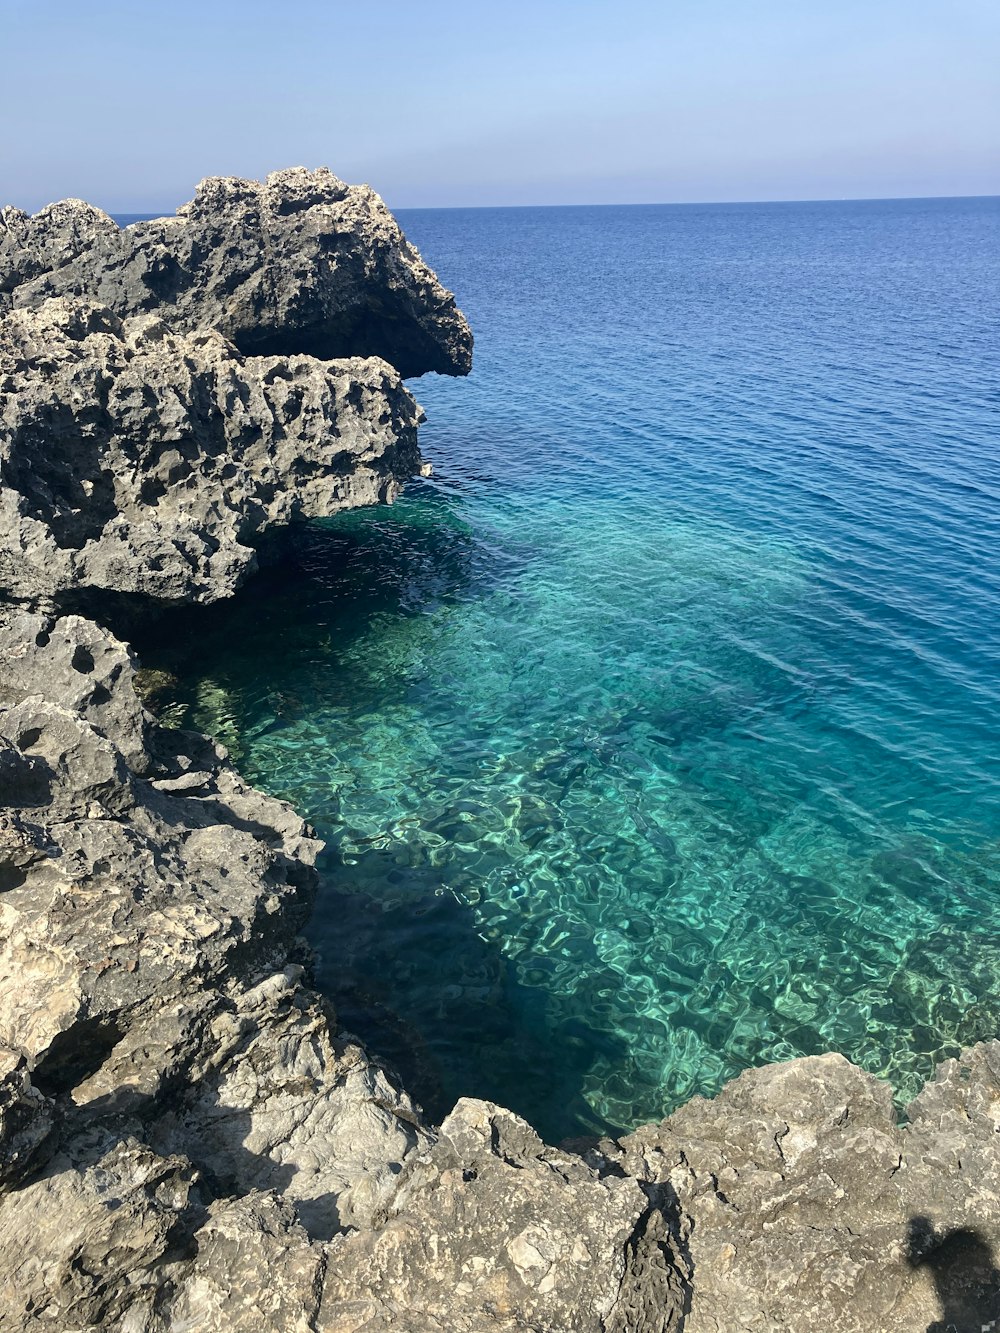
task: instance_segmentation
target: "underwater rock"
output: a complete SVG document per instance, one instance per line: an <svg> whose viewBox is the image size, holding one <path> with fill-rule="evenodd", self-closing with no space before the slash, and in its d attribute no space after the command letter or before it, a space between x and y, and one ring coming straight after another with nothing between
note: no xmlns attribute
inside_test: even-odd
<svg viewBox="0 0 1000 1333"><path fill-rule="evenodd" d="M127 594L163 605L213 601L231 594L257 565L253 542L266 529L389 499L421 466L416 431L421 411L392 367L376 358L321 362L307 356L245 357L217 331L178 334L155 315L122 321L105 307L59 297L0 320L0 594L34 604L92 605L103 594Z"/></svg>
<svg viewBox="0 0 1000 1333"><path fill-rule="evenodd" d="M471 368L472 334L454 299L409 243L379 196L367 186L348 186L326 169L293 168L270 174L264 182L228 177L207 178L175 216L138 222L122 230L106 213L78 199L62 200L31 216L11 207L0 210L0 309L34 308L50 297L85 295L123 317L155 312L178 331L216 330L247 355L282 356L303 353L324 359L378 356L407 378L433 371L464 376Z"/></svg>

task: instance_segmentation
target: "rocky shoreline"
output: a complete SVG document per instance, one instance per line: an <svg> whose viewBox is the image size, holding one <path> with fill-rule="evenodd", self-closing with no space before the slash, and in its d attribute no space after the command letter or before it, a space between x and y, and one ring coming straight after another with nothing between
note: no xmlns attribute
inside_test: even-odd
<svg viewBox="0 0 1000 1333"><path fill-rule="evenodd" d="M464 318L371 190L296 168L259 182L209 179L176 217L120 229L98 209L69 200L36 214L0 213L0 1328L164 1333L197 1330L411 1331L604 1330L620 1333L983 1328L1000 1318L1000 1041L981 1045L942 1066L898 1124L888 1087L833 1054L763 1068L623 1139L550 1148L512 1112L467 1098L433 1127L383 1064L349 1034L310 983L310 953L298 936L315 893L318 841L291 807L253 790L207 737L160 728L144 706L138 664L123 637L135 617L229 596L253 575L264 533L356 505L386 502L419 470L418 409L402 378L470 370L472 338Z"/></svg>

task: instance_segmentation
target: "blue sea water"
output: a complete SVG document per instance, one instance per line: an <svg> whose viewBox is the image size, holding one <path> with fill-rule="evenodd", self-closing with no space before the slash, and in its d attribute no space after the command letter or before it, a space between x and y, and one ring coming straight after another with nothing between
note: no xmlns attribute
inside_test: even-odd
<svg viewBox="0 0 1000 1333"><path fill-rule="evenodd" d="M400 215L409 236L457 294L478 339L472 378L411 383L428 416L421 442L436 471L394 505L303 528L288 561L157 651L183 678L176 710L228 743L251 780L294 802L329 842L310 939L342 1021L400 1067L413 1093L438 1114L462 1093L493 1098L530 1117L548 1137L635 1126L761 1062L834 1049L891 1080L904 1100L942 1057L1000 1032L1000 200L974 199L803 204L414 211Z"/></svg>

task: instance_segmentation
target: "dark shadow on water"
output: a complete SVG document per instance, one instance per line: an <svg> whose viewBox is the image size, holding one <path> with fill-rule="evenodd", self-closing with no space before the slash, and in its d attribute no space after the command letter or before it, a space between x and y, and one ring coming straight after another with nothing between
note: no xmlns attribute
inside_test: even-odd
<svg viewBox="0 0 1000 1333"><path fill-rule="evenodd" d="M995 1265L991 1247L983 1235L973 1228L955 1228L938 1234L930 1218L915 1215L910 1221L908 1239L908 1262L913 1268L929 1267L933 1276L940 1305L940 1318L928 1325L926 1333L981 1333L985 1329L994 1329L1000 1322L1000 1272Z"/></svg>
<svg viewBox="0 0 1000 1333"><path fill-rule="evenodd" d="M414 492L392 506L348 512L335 519L291 527L266 536L259 549L261 570L231 598L220 603L163 611L153 623L132 627L132 639L144 665L168 668L190 678L205 666L224 666L248 683L261 683L271 662L287 663L321 651L331 634L341 644L368 632L374 615L412 616L444 603L479 596L522 569L531 552L486 544L473 533L455 501L422 485L413 485Z"/></svg>
<svg viewBox="0 0 1000 1333"><path fill-rule="evenodd" d="M340 852L337 826L320 811L302 807L299 812L319 825L327 844L318 903L308 934L320 957L318 983L336 1006L340 1027L353 1033L399 1070L405 1086L437 1121L464 1095L498 1101L526 1117L548 1138L612 1133L622 1128L602 1121L582 1097L583 1082L596 1058L620 1065L628 1054L613 1036L591 1030L585 1020L554 1011L545 985L524 985L494 939L484 939L472 910L446 888L446 874L428 865L401 866L378 848L347 861ZM485 544L472 533L451 500L420 487L420 494L389 509L363 511L286 532L259 575L227 603L168 613L132 637L143 666L177 678L155 702L188 707L184 724L205 727L230 747L237 765L245 759L241 739L256 730L281 728L285 714L295 716L335 673L337 691L375 710L397 685L391 673L376 670L373 688L370 662L356 663L347 649L369 632L373 617L408 618L448 602L480 596L523 568L530 551ZM207 681L221 701L220 709L197 708L199 681Z"/></svg>
<svg viewBox="0 0 1000 1333"><path fill-rule="evenodd" d="M600 1119L581 1094L583 1082L597 1055L624 1062L625 1049L607 1050L612 1037L591 1030L580 1018L568 1022L549 1012L547 990L522 984L497 943L482 937L470 908L441 887L441 879L431 868L399 869L373 852L357 866L339 865L335 850L323 857L321 891L308 936L320 955L317 977L321 990L332 999L341 1027L356 1034L399 1071L404 1085L437 1123L462 1095L496 1101L526 1117L549 1142L570 1136L617 1133L623 1128Z"/></svg>

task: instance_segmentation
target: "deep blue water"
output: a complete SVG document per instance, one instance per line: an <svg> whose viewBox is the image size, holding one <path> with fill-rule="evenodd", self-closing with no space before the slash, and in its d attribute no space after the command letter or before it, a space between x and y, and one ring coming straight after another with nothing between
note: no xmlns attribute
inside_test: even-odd
<svg viewBox="0 0 1000 1333"><path fill-rule="evenodd" d="M696 1091L710 1094L748 1065L833 1048L894 1081L905 1098L943 1055L1000 1031L1000 340L1000 201L987 199L774 205L418 211L400 215L409 235L456 293L477 334L475 373L465 382L432 377L411 384L429 416L421 439L436 472L395 505L304 529L288 563L197 623L159 659L179 664L191 717L229 743L252 780L294 801L330 842L311 938L343 1022L400 1065L414 1093L438 1113L461 1093L492 1097L528 1115L551 1137L656 1118Z"/></svg>

